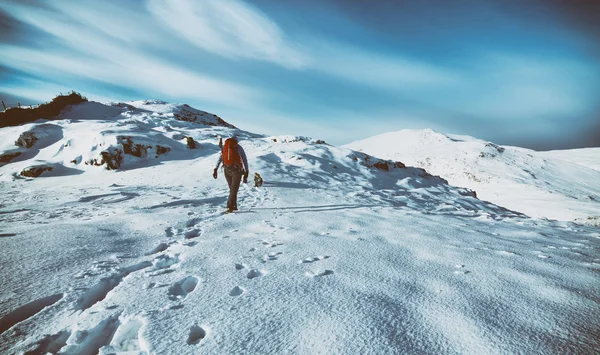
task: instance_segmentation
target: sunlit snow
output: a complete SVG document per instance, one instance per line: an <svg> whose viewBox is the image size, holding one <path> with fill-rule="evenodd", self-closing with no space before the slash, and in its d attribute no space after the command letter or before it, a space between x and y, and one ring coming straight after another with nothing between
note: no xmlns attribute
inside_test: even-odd
<svg viewBox="0 0 600 355"><path fill-rule="evenodd" d="M0 353L120 354L420 354L595 353L599 347L600 311L600 229L568 220L551 220L554 215L578 217L597 210L600 172L512 147L501 148L481 141L453 138L469 149L426 142L432 163L422 169L415 162L425 156L416 149L402 156L369 155L307 137L259 135L237 129L216 116L193 108L156 101L142 101L125 103L84 103L63 112L60 120L42 121L0 129L0 154L21 153L0 166L0 244L1 248ZM223 215L228 191L221 170L217 181L212 178L220 138L236 132L247 155L251 173L260 172L264 186L241 185L237 213ZM436 175L434 158L451 159L476 152L485 155L472 174L483 182L472 190L451 185ZM524 203L494 203L492 181L505 178L515 184L505 195L522 194ZM30 148L14 144L28 132L38 137ZM532 205L548 215L543 218L531 212ZM420 135L412 134L413 144L420 144ZM541 201L533 203L529 188ZM23 177L23 170L40 177ZM571 212L558 205L563 200ZM381 145L390 152L394 145Z"/></svg>

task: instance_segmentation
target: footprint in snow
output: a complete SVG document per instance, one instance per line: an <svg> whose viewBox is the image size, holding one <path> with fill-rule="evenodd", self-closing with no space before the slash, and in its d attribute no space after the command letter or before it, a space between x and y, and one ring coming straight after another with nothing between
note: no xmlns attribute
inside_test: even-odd
<svg viewBox="0 0 600 355"><path fill-rule="evenodd" d="M277 260L279 255L283 254L283 252L278 252L276 253L268 253L268 254L263 256L262 260L263 264L264 262Z"/></svg>
<svg viewBox="0 0 600 355"><path fill-rule="evenodd" d="M190 330L187 342L188 345L193 345L197 344L203 339L206 337L206 331L201 327L196 324L194 324L190 329Z"/></svg>
<svg viewBox="0 0 600 355"><path fill-rule="evenodd" d="M246 267L242 264L238 263L235 264L235 269L237 270L241 270L245 268Z"/></svg>
<svg viewBox="0 0 600 355"><path fill-rule="evenodd" d="M202 221L202 218L198 217L190 219L186 223L186 227L190 228L195 226L197 224Z"/></svg>
<svg viewBox="0 0 600 355"><path fill-rule="evenodd" d="M17 324L41 312L46 308L51 306L63 298L64 294L61 293L38 299L28 303L20 307L0 318L0 334Z"/></svg>
<svg viewBox="0 0 600 355"><path fill-rule="evenodd" d="M64 330L52 335L47 335L35 343L36 348L29 351L24 354L45 354L49 353L54 354L58 353L63 347L67 345L67 341L71 334L71 331Z"/></svg>
<svg viewBox="0 0 600 355"><path fill-rule="evenodd" d="M331 256L318 256L316 257L311 257L305 258L305 259L300 261L300 263L311 263L322 260L327 259Z"/></svg>
<svg viewBox="0 0 600 355"><path fill-rule="evenodd" d="M469 274L471 272L469 271L464 269L465 265L459 264L458 264L454 266L456 267L454 268L458 269L454 271L454 274L461 275Z"/></svg>
<svg viewBox="0 0 600 355"><path fill-rule="evenodd" d="M149 349L145 348L146 341L142 335L142 328L144 324L143 320L139 318L132 318L127 320L116 329L109 346L117 353L125 352L127 353L131 352L136 354L143 351L147 352Z"/></svg>
<svg viewBox="0 0 600 355"><path fill-rule="evenodd" d="M198 228L193 228L186 231L185 230L184 237L186 239L193 239L199 237L201 233L201 230Z"/></svg>
<svg viewBox="0 0 600 355"><path fill-rule="evenodd" d="M160 244L156 246L156 247L147 253L145 254L147 255L151 255L159 253L168 249L169 248L169 244L165 242L161 242Z"/></svg>
<svg viewBox="0 0 600 355"><path fill-rule="evenodd" d="M195 290L198 283L198 278L193 276L188 276L172 285L168 290L169 298L174 301L180 301L185 299L189 294Z"/></svg>
<svg viewBox="0 0 600 355"><path fill-rule="evenodd" d="M247 273L247 277L248 279L252 279L263 276L264 274L264 272L262 272L256 269L252 269Z"/></svg>
<svg viewBox="0 0 600 355"><path fill-rule="evenodd" d="M265 247L277 247L283 245L284 245L284 243L276 241L273 241L263 240L262 243Z"/></svg>
<svg viewBox="0 0 600 355"><path fill-rule="evenodd" d="M306 276L315 278L317 277L321 277L330 275L334 274L334 271L330 270L323 270L325 271L320 271L314 272L310 271L306 272Z"/></svg>
<svg viewBox="0 0 600 355"><path fill-rule="evenodd" d="M547 259L551 258L551 256L542 254L536 255L539 257L537 258Z"/></svg>
<svg viewBox="0 0 600 355"><path fill-rule="evenodd" d="M238 286L235 286L229 293L230 296L235 297L239 296L243 294L245 290L242 288Z"/></svg>
<svg viewBox="0 0 600 355"><path fill-rule="evenodd" d="M179 256L181 254L173 254L175 255L167 254L163 254L156 257L152 262L153 269L148 271L151 276L155 276L172 272L175 270L172 267L177 265L180 261Z"/></svg>

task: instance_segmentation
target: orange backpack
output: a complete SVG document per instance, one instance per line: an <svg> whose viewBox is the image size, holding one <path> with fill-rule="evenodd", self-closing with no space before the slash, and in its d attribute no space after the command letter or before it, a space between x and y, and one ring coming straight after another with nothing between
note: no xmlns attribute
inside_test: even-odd
<svg viewBox="0 0 600 355"><path fill-rule="evenodd" d="M228 138L224 143L222 150L223 164L228 167L239 166L241 165L241 159L238 150L238 141L233 138Z"/></svg>

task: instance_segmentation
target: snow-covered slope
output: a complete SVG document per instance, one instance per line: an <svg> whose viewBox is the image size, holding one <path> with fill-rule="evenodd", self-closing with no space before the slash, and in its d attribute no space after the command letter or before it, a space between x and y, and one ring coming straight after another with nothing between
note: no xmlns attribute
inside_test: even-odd
<svg viewBox="0 0 600 355"><path fill-rule="evenodd" d="M448 180L450 184L469 188L475 190L479 198L534 217L542 217L561 220L583 219L600 216L600 171L592 169L591 162L600 160L600 150L592 149L574 153L572 159L566 159L567 153L561 155L563 159L558 159L559 154L543 153L517 147L501 146L467 136L446 135L428 129L424 130L404 130L383 134L349 144L345 146L382 158L400 160L409 165L421 167Z"/></svg>
<svg viewBox="0 0 600 355"><path fill-rule="evenodd" d="M0 168L0 284L0 353L123 354L264 354L268 353L329 354L459 353L463 354L542 353L593 353L598 347L600 289L598 281L600 240L599 229L574 223L531 219L521 214L475 198L471 190L454 187L423 170L304 137L290 136L271 137L242 131L220 121L177 120L180 110L199 112L188 107L154 101L103 105L92 102L63 113L65 119L0 129L1 151L7 161ZM211 175L218 156L218 138L237 133L248 156L251 172L259 172L266 183L259 189L243 184L239 196L239 213L222 215L228 191L221 171L217 181ZM30 167L52 167L35 178L20 175Z"/></svg>
<svg viewBox="0 0 600 355"><path fill-rule="evenodd" d="M561 160L574 163L593 169L600 171L600 148L584 148L582 149L556 150L550 151L538 152L537 154L544 157Z"/></svg>

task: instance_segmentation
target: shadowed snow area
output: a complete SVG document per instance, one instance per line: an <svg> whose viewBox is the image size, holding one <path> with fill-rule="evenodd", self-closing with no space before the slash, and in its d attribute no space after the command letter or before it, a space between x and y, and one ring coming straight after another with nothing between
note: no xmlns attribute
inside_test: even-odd
<svg viewBox="0 0 600 355"><path fill-rule="evenodd" d="M277 353L310 354L492 354L523 353L532 354L593 353L598 350L600 322L600 229L591 225L539 218L527 209L536 205L525 191L552 191L561 198L541 203L544 213L563 214L557 201L568 201L574 217L596 207L582 195L598 196L595 171L580 164L542 156L519 148L500 147L466 137L423 135L430 150L450 159L445 171L457 175L454 158L482 182L475 190L450 185L443 178L431 175L439 165L433 161L423 170L406 158L373 156L306 137L258 135L239 130L211 114L182 105L153 101L103 104L87 103L67 109L58 120L0 129L0 153L21 150L24 154L0 165L0 240L1 251L0 353L134 354L254 354ZM211 176L219 154L218 140L237 133L250 165L249 183L240 187L237 213L223 214L228 192L222 169L216 181ZM497 180L523 194L522 203L495 204L481 196L493 192ZM24 168L41 165L55 168L36 177L22 176ZM27 131L40 137L29 149L14 144ZM252 187L254 171L264 178L263 187ZM446 143L438 150L431 137ZM427 159L414 150L414 160ZM58 166L78 171L65 174Z"/></svg>

